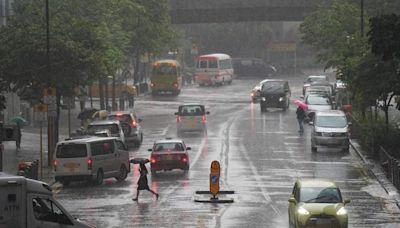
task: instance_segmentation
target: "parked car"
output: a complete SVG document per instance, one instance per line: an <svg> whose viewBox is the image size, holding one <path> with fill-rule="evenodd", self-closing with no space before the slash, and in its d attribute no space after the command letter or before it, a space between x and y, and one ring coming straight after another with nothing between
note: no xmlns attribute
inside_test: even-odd
<svg viewBox="0 0 400 228"><path fill-rule="evenodd" d="M330 97L318 94L309 94L305 99L305 103L308 107L306 111L306 117L307 115L306 121L313 120L314 116L316 111L331 110L333 109L333 103Z"/></svg>
<svg viewBox="0 0 400 228"><path fill-rule="evenodd" d="M247 76L256 77L270 77L274 75L277 71L275 67L272 65L265 63L264 60L257 58L233 58L232 61L235 74L240 77L249 77Z"/></svg>
<svg viewBox="0 0 400 228"><path fill-rule="evenodd" d="M206 125L207 119L206 115L210 114L210 112L206 111L205 107L204 105L196 104L186 104L184 105L180 105L178 108L178 112L175 112L177 124L177 134L179 135L184 132L189 131L197 131L206 132Z"/></svg>
<svg viewBox="0 0 400 228"><path fill-rule="evenodd" d="M67 185L72 181L80 181L84 180L92 182L98 185L102 184L104 178L114 177L119 181L125 180L130 170L129 154L124 143L117 138L92 137L80 139L57 142L57 144L53 160L53 166L55 173L55 180Z"/></svg>
<svg viewBox="0 0 400 228"><path fill-rule="evenodd" d="M333 110L329 111L324 111L316 112L313 120L310 124L312 125L311 138L311 148L313 152L316 152L318 147L330 147L339 148L345 152L349 152L349 124L347 120L346 116L344 112L339 110Z"/></svg>
<svg viewBox="0 0 400 228"><path fill-rule="evenodd" d="M142 119L138 118L136 114L130 111L117 111L115 112L111 112L107 117L107 119L114 120L119 120L121 124L124 133L125 139L127 143L133 142L135 145L140 146L143 140L143 131L141 125Z"/></svg>
<svg viewBox="0 0 400 228"><path fill-rule="evenodd" d="M180 169L186 172L189 170L189 157L188 150L191 150L191 148L186 146L182 139L174 139L168 138L166 139L156 141L151 149L147 150L151 152L150 158L151 170L152 174L156 174L157 171L166 170Z"/></svg>
<svg viewBox="0 0 400 228"><path fill-rule="evenodd" d="M340 190L334 182L322 179L298 179L295 183L292 193L289 199L288 213L289 221L289 226L298 228L303 227L333 227L348 228L348 214L345 205L351 202L348 199L344 200Z"/></svg>
<svg viewBox="0 0 400 228"><path fill-rule="evenodd" d="M328 82L329 84L329 78L325 75L310 75L310 77L309 75L303 85L303 96L305 93L306 88L310 86L311 84L311 83L315 82L319 81L318 82L322 81L323 82Z"/></svg>
<svg viewBox="0 0 400 228"><path fill-rule="evenodd" d="M259 101L260 95L261 87L263 83L267 81L269 79L265 79L263 80L256 85L252 90L250 94L251 100L253 103L257 101L258 99Z"/></svg>
<svg viewBox="0 0 400 228"><path fill-rule="evenodd" d="M274 79L271 79L264 81L261 87L260 94L260 106L261 112L265 112L269 107L282 108L283 110L287 110L289 108L291 92L288 81L284 80Z"/></svg>
<svg viewBox="0 0 400 228"><path fill-rule="evenodd" d="M111 136L119 138L124 144L126 143L125 136L122 126L119 120L98 120L92 122L88 124L87 129L87 134L93 134L97 132L105 130L109 130L111 132Z"/></svg>

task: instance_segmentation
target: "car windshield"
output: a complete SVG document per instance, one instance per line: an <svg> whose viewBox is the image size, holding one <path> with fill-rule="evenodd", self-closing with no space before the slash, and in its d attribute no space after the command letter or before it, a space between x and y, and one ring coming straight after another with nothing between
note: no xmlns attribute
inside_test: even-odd
<svg viewBox="0 0 400 228"><path fill-rule="evenodd" d="M309 83L320 81L327 81L325 77L308 77L306 82Z"/></svg>
<svg viewBox="0 0 400 228"><path fill-rule="evenodd" d="M345 116L322 116L318 115L316 118L315 123L315 125L319 127L334 128L343 128L347 126L347 121Z"/></svg>
<svg viewBox="0 0 400 228"><path fill-rule="evenodd" d="M113 120L118 120L124 122L132 122L131 116L129 114L125 114L121 115L115 114L117 115L112 115L108 116L108 119Z"/></svg>
<svg viewBox="0 0 400 228"><path fill-rule="evenodd" d="M86 157L87 155L87 151L86 144L63 144L65 145L60 145L57 147L56 156L58 158L73 158Z"/></svg>
<svg viewBox="0 0 400 228"><path fill-rule="evenodd" d="M342 202L342 199L340 191L338 188L334 188L328 187L330 188L316 187L302 187L300 191L300 202L315 203L338 203Z"/></svg>
<svg viewBox="0 0 400 228"><path fill-rule="evenodd" d="M204 107L199 105L185 105L187 106L183 106L179 107L179 111L180 115L185 116L193 116L204 115Z"/></svg>
<svg viewBox="0 0 400 228"><path fill-rule="evenodd" d="M327 86L311 86L309 87L305 90L310 91L319 91L324 92L330 94L332 93L332 91L331 87Z"/></svg>
<svg viewBox="0 0 400 228"><path fill-rule="evenodd" d="M162 151L184 151L184 148L182 144L180 143L159 143L155 145L154 150L155 151L159 152Z"/></svg>
<svg viewBox="0 0 400 228"><path fill-rule="evenodd" d="M267 82L263 83L262 91L265 92L283 92L284 90L284 83L280 82Z"/></svg>
<svg viewBox="0 0 400 228"><path fill-rule="evenodd" d="M306 102L307 104L312 105L330 105L330 102L328 98L327 97L319 96L308 96Z"/></svg>
<svg viewBox="0 0 400 228"><path fill-rule="evenodd" d="M104 125L88 125L87 129L88 131L92 131L96 132L104 130L108 130L112 133L110 134L119 134L119 128L117 124L106 124Z"/></svg>

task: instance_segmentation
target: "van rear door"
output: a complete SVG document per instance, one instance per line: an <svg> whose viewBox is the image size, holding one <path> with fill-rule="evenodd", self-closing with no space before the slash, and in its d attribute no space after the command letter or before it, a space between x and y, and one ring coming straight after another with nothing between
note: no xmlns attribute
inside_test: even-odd
<svg viewBox="0 0 400 228"><path fill-rule="evenodd" d="M57 146L56 155L57 164L56 175L71 175L88 174L88 170L87 163L88 158L87 145L84 143L79 144L77 143L70 143L66 144L61 144Z"/></svg>
<svg viewBox="0 0 400 228"><path fill-rule="evenodd" d="M11 227L20 228L26 228L26 217L25 213L26 211L24 207L24 198L22 194L22 188L23 190L22 184L12 181L8 181L4 180L4 182L0 183L0 228L7 228Z"/></svg>

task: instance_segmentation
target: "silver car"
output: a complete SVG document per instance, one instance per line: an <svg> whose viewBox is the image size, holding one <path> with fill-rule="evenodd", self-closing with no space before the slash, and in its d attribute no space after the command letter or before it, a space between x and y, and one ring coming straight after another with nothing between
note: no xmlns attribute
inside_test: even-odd
<svg viewBox="0 0 400 228"><path fill-rule="evenodd" d="M100 131L109 130L111 134L112 137L116 137L125 144L126 144L125 134L124 133L120 121L116 120L97 120L99 121L94 121L90 123L87 127L87 131L89 135Z"/></svg>
<svg viewBox="0 0 400 228"><path fill-rule="evenodd" d="M128 143L133 143L137 146L140 146L143 140L143 131L141 125L142 119L138 118L136 114L130 111L114 111L116 112L111 112L107 117L107 119L114 120L119 120L125 136L125 141Z"/></svg>
<svg viewBox="0 0 400 228"><path fill-rule="evenodd" d="M342 151L347 152L349 151L349 139L348 128L349 124L347 120L346 116L344 112L339 110L333 110L329 111L320 111L315 113L314 120L310 123L313 127L312 126L311 139L311 148L313 152L316 152L318 147L331 147L340 148Z"/></svg>
<svg viewBox="0 0 400 228"><path fill-rule="evenodd" d="M175 113L176 117L177 125L177 133L179 136L182 132L189 131L197 131L206 132L206 124L207 120L206 115L210 114L208 113L210 112L206 111L204 105L196 104L187 104L179 106L178 110L179 111Z"/></svg>
<svg viewBox="0 0 400 228"><path fill-rule="evenodd" d="M308 107L306 111L307 118L305 119L310 120L312 120L314 116L315 112L319 111L328 110L332 110L333 108L333 104L331 99L329 96L325 96L320 94L309 94L305 99L305 105L306 103Z"/></svg>

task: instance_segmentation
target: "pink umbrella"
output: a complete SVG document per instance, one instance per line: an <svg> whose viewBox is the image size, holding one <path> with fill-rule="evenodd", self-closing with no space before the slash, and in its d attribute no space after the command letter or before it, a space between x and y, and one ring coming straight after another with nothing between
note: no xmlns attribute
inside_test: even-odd
<svg viewBox="0 0 400 228"><path fill-rule="evenodd" d="M308 106L305 102L304 104L304 101L300 100L296 100L293 102L301 108L305 110L309 109L308 108Z"/></svg>

